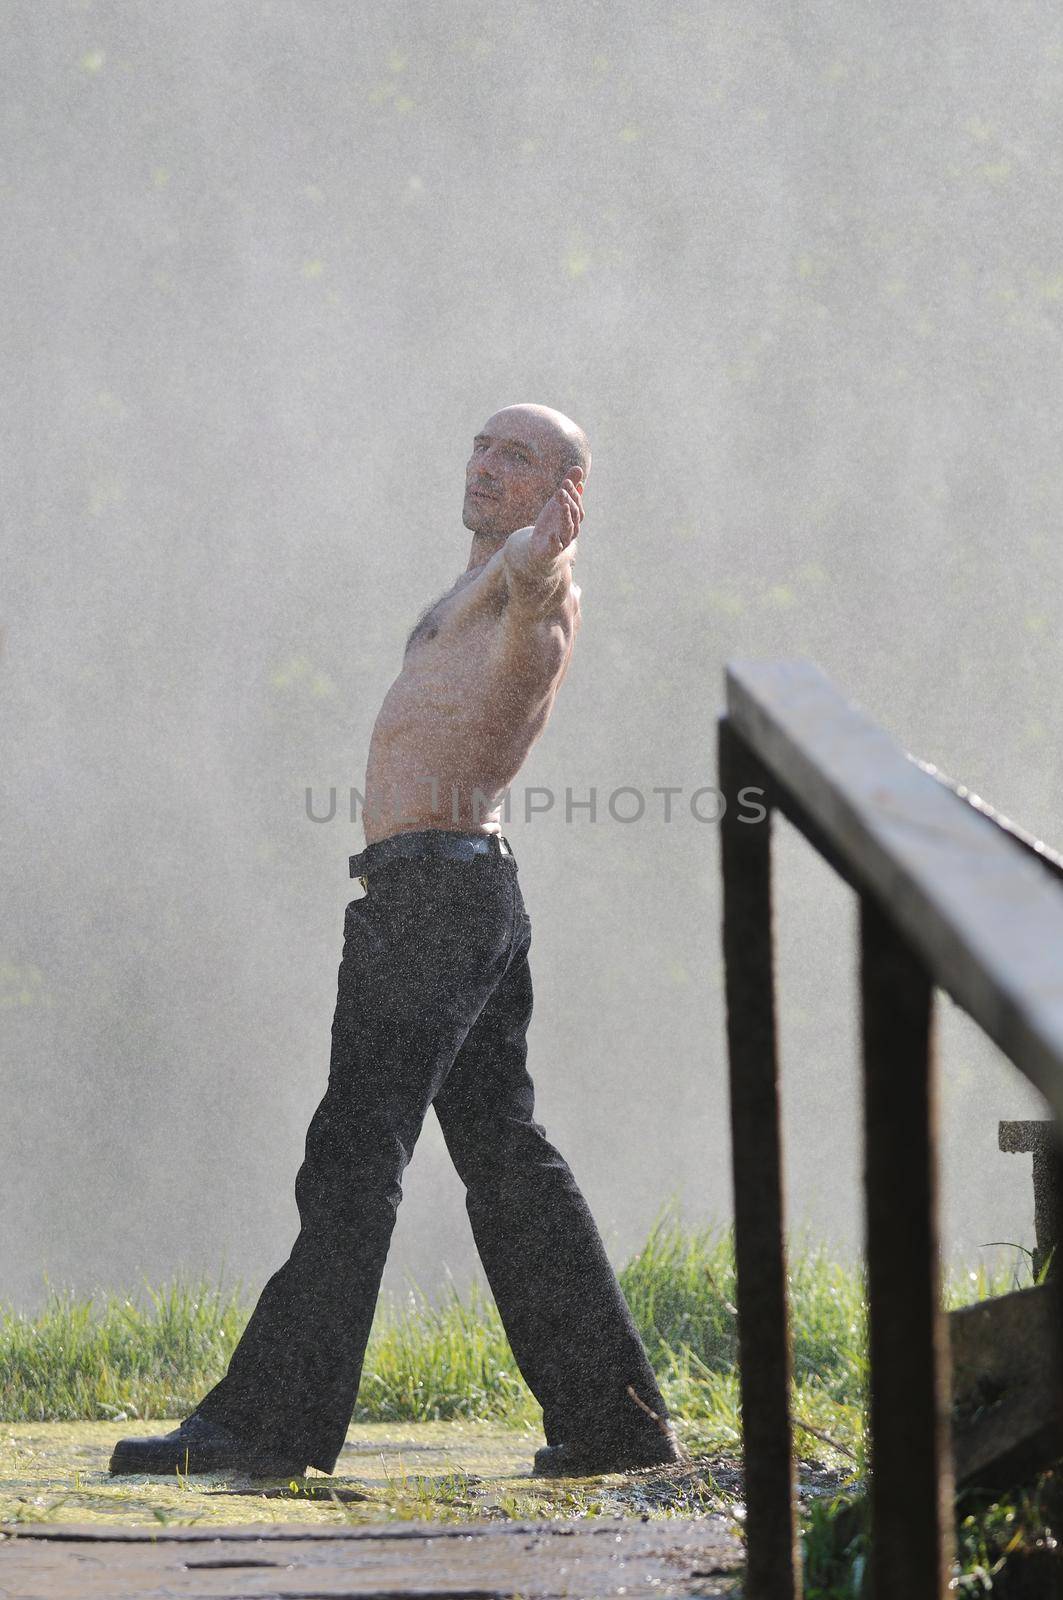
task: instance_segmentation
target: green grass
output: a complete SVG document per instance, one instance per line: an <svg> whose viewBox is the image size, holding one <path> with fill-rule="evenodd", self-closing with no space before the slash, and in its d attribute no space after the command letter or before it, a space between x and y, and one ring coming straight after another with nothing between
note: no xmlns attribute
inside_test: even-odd
<svg viewBox="0 0 1063 1600"><path fill-rule="evenodd" d="M142 1301L110 1296L96 1302L53 1290L40 1313L22 1317L6 1309L0 1312L0 1419L7 1421L101 1420L116 1417L171 1417L189 1409L203 1388L220 1378L249 1314L238 1292L177 1282L162 1291L148 1289Z"/></svg>
<svg viewBox="0 0 1063 1600"><path fill-rule="evenodd" d="M224 1371L250 1309L239 1290L177 1281L161 1291L148 1289L140 1299L109 1296L91 1300L56 1291L33 1317L0 1309L0 1420L19 1421L173 1417L188 1411ZM381 1302L366 1358L355 1421L432 1421L459 1418L535 1423L539 1413L513 1362L494 1303L475 1289L464 1297L454 1291L433 1302L415 1291L403 1303ZM710 1228L690 1231L666 1214L620 1277L672 1409L732 1443L739 1437L734 1256L730 1233ZM863 1285L858 1271L835 1262L823 1251L800 1241L791 1253L791 1292L798 1415L835 1421L852 1444L864 1381Z"/></svg>
<svg viewBox="0 0 1063 1600"><path fill-rule="evenodd" d="M239 1289L178 1281L163 1290L147 1289L139 1300L115 1295L89 1300L53 1290L40 1312L28 1317L0 1308L0 1420L21 1421L172 1417L186 1413L224 1372L250 1306ZM474 1288L465 1298L453 1291L434 1301L414 1291L402 1302L381 1302L368 1348L355 1421L478 1419L522 1423L538 1421L537 1407L517 1371L492 1300ZM718 1228L686 1229L667 1212L619 1277L673 1411L720 1433L722 1443L738 1439L736 1289L732 1235ZM796 1415L815 1426L833 1424L850 1450L860 1444L860 1417L867 1375L864 1279L860 1267L840 1262L805 1237L792 1242L789 1263ZM991 1274L983 1267L949 1283L948 1304L983 1298L1014 1286L1007 1268Z"/></svg>
<svg viewBox="0 0 1063 1600"><path fill-rule="evenodd" d="M0 1419L10 1423L170 1418L186 1415L224 1371L250 1309L239 1289L178 1282L135 1299L110 1296L87 1300L55 1292L33 1317L0 1310ZM860 1499L868 1450L865 1423L867 1371L865 1282L860 1265L841 1262L806 1237L792 1241L788 1260L794 1366L793 1412L798 1454L806 1464L832 1469L839 1493L805 1505L803 1516L809 1600L844 1600L857 1595L866 1536ZM621 1274L622 1284L686 1445L696 1453L737 1455L741 1447L733 1239L728 1230L684 1228L669 1211ZM541 1415L514 1365L493 1301L475 1290L464 1297L453 1291L434 1302L414 1291L402 1302L381 1302L367 1354L354 1423L490 1422L536 1429ZM987 1595L1008 1543L1033 1545L1051 1495L1042 1483L1009 1497L959 1507L958 1532L965 1574L957 1593ZM944 1298L951 1307L1029 1283L1029 1269L979 1267L950 1279Z"/></svg>

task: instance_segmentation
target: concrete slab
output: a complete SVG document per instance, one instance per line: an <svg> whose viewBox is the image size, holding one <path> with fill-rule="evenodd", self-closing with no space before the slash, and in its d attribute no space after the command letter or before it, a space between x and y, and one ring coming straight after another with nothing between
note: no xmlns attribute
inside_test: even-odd
<svg viewBox="0 0 1063 1600"><path fill-rule="evenodd" d="M436 1600L459 1595L465 1600L596 1600L672 1596L701 1597L706 1600L737 1593L741 1546L723 1517L632 1521L614 1519L449 1527L414 1522L398 1527L243 1526L237 1529L106 1529L97 1524L25 1527L0 1532L0 1593L23 1600L226 1600L356 1600Z"/></svg>

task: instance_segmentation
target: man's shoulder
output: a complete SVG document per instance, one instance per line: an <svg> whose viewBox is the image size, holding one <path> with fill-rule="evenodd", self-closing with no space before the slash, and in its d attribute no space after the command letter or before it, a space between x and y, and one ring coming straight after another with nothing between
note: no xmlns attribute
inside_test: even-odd
<svg viewBox="0 0 1063 1600"><path fill-rule="evenodd" d="M491 592L504 585L504 560L503 549L499 548L485 563L475 569L462 573L456 581L452 593L470 591L478 594Z"/></svg>

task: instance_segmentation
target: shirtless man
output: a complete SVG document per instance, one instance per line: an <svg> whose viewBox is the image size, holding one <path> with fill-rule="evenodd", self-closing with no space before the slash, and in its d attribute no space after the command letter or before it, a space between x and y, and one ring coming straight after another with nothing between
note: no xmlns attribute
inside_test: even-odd
<svg viewBox="0 0 1063 1600"><path fill-rule="evenodd" d="M546 725L580 625L579 590L571 578L591 456L585 435L568 417L541 405L516 405L494 414L476 436L467 469L463 521L473 536L468 566L455 585L422 616L408 638L402 670L384 698L369 744L363 817L367 848L350 861L367 894L347 906L328 1088L310 1124L295 1190L301 1228L288 1260L266 1285L225 1375L175 1431L161 1437L119 1440L110 1463L112 1473L237 1470L291 1476L311 1465L332 1473L347 1433L407 1162L431 1106L464 1184L474 1238L518 1367L542 1408L547 1445L536 1453L534 1472L554 1476L621 1470L679 1459L674 1433L649 1361L589 1211L568 1165L533 1118L534 1090L524 1062L533 999L528 958L532 930L499 814L505 793Z"/></svg>
<svg viewBox="0 0 1063 1600"><path fill-rule="evenodd" d="M409 636L402 670L385 697L370 741L363 815L367 844L402 831L439 827L501 833L500 812L503 796L545 727L568 666L580 620L580 589L571 579L583 509L580 499L591 459L584 434L567 418L542 406L510 406L489 419L475 439L467 468L463 523L474 534L468 567L454 585L424 613Z"/></svg>

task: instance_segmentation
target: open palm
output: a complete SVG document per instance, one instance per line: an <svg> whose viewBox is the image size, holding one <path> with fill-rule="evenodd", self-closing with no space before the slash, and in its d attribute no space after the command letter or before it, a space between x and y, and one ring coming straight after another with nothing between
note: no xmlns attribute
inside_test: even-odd
<svg viewBox="0 0 1063 1600"><path fill-rule="evenodd" d="M567 474L556 492L544 505L534 525L529 545L529 552L535 560L548 560L569 546L577 537L584 514L581 498L582 490L582 469L574 466Z"/></svg>

